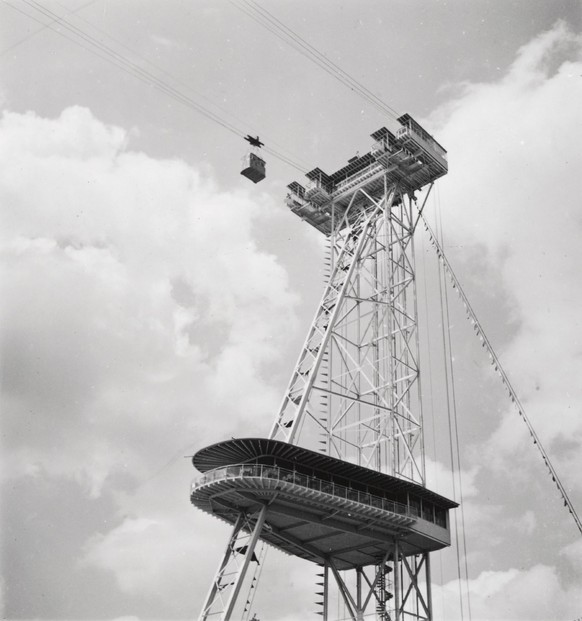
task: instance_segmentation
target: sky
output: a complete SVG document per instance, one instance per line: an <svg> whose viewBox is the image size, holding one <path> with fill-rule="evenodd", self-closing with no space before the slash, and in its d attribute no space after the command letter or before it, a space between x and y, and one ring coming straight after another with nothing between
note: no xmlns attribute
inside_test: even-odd
<svg viewBox="0 0 582 621"><path fill-rule="evenodd" d="M246 143L233 132L92 51L89 40L97 40L246 133L251 132L307 170L317 166L331 172L370 147L369 134L388 122L377 110L247 16L238 1L119 0L67 1L6 0L0 4L1 380L1 610L5 619L184 619L196 617L226 543L229 528L189 505L189 486L196 474L187 456L215 441L268 433L322 290L323 239L284 207L285 186L303 174L275 157L267 158L267 179L255 186L238 174ZM264 7L399 112L417 117L449 152L449 174L436 185L426 210L432 226L441 225L446 253L578 512L582 514L582 287L579 270L582 263L582 151L582 3L565 0L262 1ZM451 331L462 465L464 545L432 556L435 620L570 621L582 616L582 539L454 294L450 289ZM261 620L290 621L313 617L314 568L270 550L255 601ZM423 353L435 370L427 416L430 486L452 496L438 362L438 338L427 306ZM416 260L429 297L435 286L434 251L420 231ZM460 611L457 550L468 569ZM83 38L64 28L47 10L68 21Z"/></svg>

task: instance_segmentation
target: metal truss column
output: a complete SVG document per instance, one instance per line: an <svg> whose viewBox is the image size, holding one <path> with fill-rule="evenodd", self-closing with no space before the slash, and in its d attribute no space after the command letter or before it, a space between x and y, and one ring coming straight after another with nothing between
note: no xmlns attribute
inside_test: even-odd
<svg viewBox="0 0 582 621"><path fill-rule="evenodd" d="M401 574L400 569L401 565L400 560L400 552L397 539L394 544L394 562L393 566L394 580L395 616L395 621L401 621L400 607L401 603Z"/></svg>
<svg viewBox="0 0 582 621"><path fill-rule="evenodd" d="M325 291L283 400L279 413L269 437L295 444L311 395L313 386L331 336L331 329L338 320L344 299L357 265L357 260L368 238L368 232L375 223L380 207L376 206L372 211L362 211L350 229L350 237L343 245L334 266L333 271Z"/></svg>
<svg viewBox="0 0 582 621"><path fill-rule="evenodd" d="M225 551L199 617L199 621L205 621L210 617L219 616L220 621L229 621L231 617L250 562L254 557L254 551L263 526L267 511L267 506L263 505L255 516L243 513L239 514L234 526Z"/></svg>
<svg viewBox="0 0 582 621"><path fill-rule="evenodd" d="M353 621L361 621L361 611L358 610L357 604L340 574L333 561L330 558L329 564L337 584L340 593L344 601L349 617Z"/></svg>
<svg viewBox="0 0 582 621"><path fill-rule="evenodd" d="M355 190L348 205L337 217L331 236L331 274L269 437L292 443L302 443L342 459L424 484L424 464L421 405L419 395L419 356L414 262L412 238L417 221L412 199L400 190L397 184L386 184L382 191L369 194L365 185ZM326 416L319 418L321 404L326 405Z"/></svg>
<svg viewBox="0 0 582 621"><path fill-rule="evenodd" d="M403 615L407 614L407 618L412 618L424 621L432 621L432 609L429 567L427 563L429 557L429 553L422 553L409 558L402 556L401 561L401 568L404 570L401 575L402 583L401 591L404 591L405 578L407 584L406 591L403 596L400 611L401 616L396 619L405 619ZM419 578L424 568L426 582L424 592L419 582Z"/></svg>
<svg viewBox="0 0 582 621"><path fill-rule="evenodd" d="M323 598L323 612L322 616L324 621L328 621L329 605L329 565L326 561L323 568L324 570L323 580L324 582L323 589L324 593Z"/></svg>

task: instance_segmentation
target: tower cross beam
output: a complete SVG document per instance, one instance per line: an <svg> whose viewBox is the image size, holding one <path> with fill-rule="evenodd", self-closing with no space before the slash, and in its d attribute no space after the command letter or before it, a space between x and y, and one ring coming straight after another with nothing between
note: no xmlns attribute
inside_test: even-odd
<svg viewBox="0 0 582 621"><path fill-rule="evenodd" d="M349 264L348 271L342 286L338 293L336 303L332 312L316 357L306 383L305 390L295 412L292 412L292 425L288 428L284 426L283 421L289 400L285 399L277 420L271 431L270 437L275 438L283 437L287 442L293 443L297 432L297 427L305 411L310 388L315 383L315 377L321 363L324 351L331 334L330 326L336 319L339 314L341 303L351 276L354 272L357 261L353 259ZM362 224L362 232L359 237L354 252L354 257L357 257L362 248L366 238L365 234L374 221L378 208L366 216L366 220ZM337 265L331 280L339 271ZM315 322L313 330L317 329L317 322ZM323 297L325 301L327 294L327 290ZM319 310L316 317L320 315Z"/></svg>

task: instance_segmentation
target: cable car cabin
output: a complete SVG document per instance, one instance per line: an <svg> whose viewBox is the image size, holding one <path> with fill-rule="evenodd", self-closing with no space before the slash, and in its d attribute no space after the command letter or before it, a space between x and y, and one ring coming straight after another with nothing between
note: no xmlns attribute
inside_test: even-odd
<svg viewBox="0 0 582 621"><path fill-rule="evenodd" d="M266 174L266 165L264 160L254 153L250 151L243 159L243 169L241 170L241 174L251 180L253 183L257 183L265 178Z"/></svg>

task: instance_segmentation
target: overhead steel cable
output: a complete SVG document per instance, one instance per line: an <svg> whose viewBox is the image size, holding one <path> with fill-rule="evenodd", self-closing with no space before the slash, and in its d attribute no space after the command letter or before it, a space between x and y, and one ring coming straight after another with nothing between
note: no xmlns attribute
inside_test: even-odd
<svg viewBox="0 0 582 621"><path fill-rule="evenodd" d="M31 32L27 35L19 40L8 47L0 51L0 57L3 56L9 52L27 41L41 32L49 28L49 25L42 22L42 27L35 30ZM69 14L73 14L83 10L98 1L96 0L90 0L90 1L73 10L69 10Z"/></svg>
<svg viewBox="0 0 582 621"><path fill-rule="evenodd" d="M467 545L466 534L463 491L462 468L459 435L455 374L453 361L452 344L450 324L449 299L447 286L444 286L444 305L446 324L447 325L445 351L448 347L448 363L450 370L450 380L452 409L453 415L454 441L458 470L459 492L462 537L466 595L468 615L469 621L472 619L471 602L471 595L469 587L469 579ZM440 196L438 186L436 193L437 205L437 215L440 228L440 233L441 245L444 247L442 219L442 212L440 202ZM442 279L444 282L445 276L445 271L443 267L442 272ZM442 265L439 261L439 272ZM441 291L441 307L443 301ZM444 331L444 322L441 323Z"/></svg>
<svg viewBox="0 0 582 621"><path fill-rule="evenodd" d="M422 250L421 254L422 264L422 272L423 276L422 280L424 293L424 309L426 320L425 328L426 332L428 371L427 375L428 381L428 387L430 398L430 411L432 423L431 427L432 435L432 446L434 461L438 463L438 457L436 437L435 413L434 396L433 377L434 373L431 352L431 334L429 317L432 315L429 310L428 295L426 257L424 238L421 238ZM443 580L443 562L442 555L438 555L439 561L440 577L441 583ZM444 599L441 592L441 617L444 617ZM435 471L435 483L438 487L439 482ZM444 318L441 317L441 323ZM440 273L439 275L439 283L440 281ZM454 478L452 482L454 486Z"/></svg>
<svg viewBox="0 0 582 621"><path fill-rule="evenodd" d="M338 75L345 79L354 87L357 92L379 108L383 112L396 119L401 115L363 84L335 63L287 26L266 9L253 0L250 0L256 8L287 31L297 40L306 46L312 53L316 55L326 64L334 69ZM249 0L243 0L248 6Z"/></svg>
<svg viewBox="0 0 582 621"><path fill-rule="evenodd" d="M453 428L454 430L451 402L455 400L451 394L454 381L450 376L449 369L452 356L450 349L450 340L447 347L446 333L448 333L449 319L445 312L445 307L443 291L446 291L445 273L440 263L439 265L438 279L439 289L439 295L441 318L441 333L445 382L445 389L449 444L449 451L453 500L457 500L456 472ZM459 604L461 621L464 621L464 608L463 601L460 548L459 536L460 530L458 522L457 512L455 510L454 517L455 547L457 566ZM458 471L460 472L462 466L458 462L458 452L456 453L457 459ZM462 490L460 493L462 503ZM461 485L461 481L459 481L459 488ZM445 330L445 321L447 326Z"/></svg>
<svg viewBox="0 0 582 621"><path fill-rule="evenodd" d="M93 53L95 49L105 54L118 67L150 85L155 87L182 103L191 107L238 136L243 137L245 133L229 122L222 119L217 115L203 106L166 83L150 72L125 57L83 30L72 24L46 7L33 0L21 0L27 5L53 21L46 26L68 39L78 44L80 43L72 38L65 35L53 26L55 22L77 37L89 44L93 49L81 46ZM15 7L4 0L9 6Z"/></svg>
<svg viewBox="0 0 582 621"><path fill-rule="evenodd" d="M519 415L524 422L534 443L544 462L552 479L558 490L565 506L568 510L581 534L582 534L582 523L551 461L523 407L494 349L486 335L462 287L445 255L443 249L423 214L421 214L423 224L431 242L453 286L457 291L465 307L468 316L473 324L476 334L482 342L482 346L488 351L492 364L499 375Z"/></svg>
<svg viewBox="0 0 582 621"><path fill-rule="evenodd" d="M157 72L161 73L170 78L173 82L186 88L198 98L202 99L215 108L221 111L239 123L245 126L257 135L262 133L261 130L248 124L248 120L241 118L216 102L204 94L192 88L192 86L174 75L166 69L158 65L110 34L108 32L79 15L75 10L75 14L69 13L67 17L72 16L76 19L81 21L91 28L99 32L115 43L120 46ZM285 146L269 137L268 142L278 147L278 153L284 153L292 161L296 162L306 170L309 166L287 150ZM98 0L91 0L90 4ZM64 9L62 4L56 3ZM83 8L89 5L83 5Z"/></svg>
<svg viewBox="0 0 582 621"><path fill-rule="evenodd" d="M124 71L171 97L180 103L196 111L239 137L243 138L246 132L207 108L198 102L162 80L156 75L145 69L83 30L67 21L46 7L33 0L21 0L29 7L51 20L48 24L21 10L8 2L3 0L5 4L34 20L46 26L64 37L103 59L108 61ZM271 148L269 152L272 156L303 173L307 172L304 168L287 156ZM74 36L68 36L55 27L55 22ZM74 38L75 36L87 43L91 47L87 47Z"/></svg>
<svg viewBox="0 0 582 621"><path fill-rule="evenodd" d="M275 17L267 10L252 0L242 0L251 12L246 11L239 5L235 5L256 21L280 38L284 40L305 56L317 64L328 73L372 104L381 112L395 118L399 116L397 112L390 107L366 87L319 51L312 45ZM271 24L273 28L269 27L265 22Z"/></svg>
<svg viewBox="0 0 582 621"><path fill-rule="evenodd" d="M382 113L396 119L400 116L397 112L360 82L328 58L321 52L273 15L269 11L252 0L242 0L238 3L233 0L229 0L231 4L303 55L340 82L367 101Z"/></svg>

